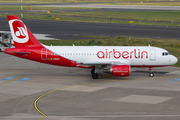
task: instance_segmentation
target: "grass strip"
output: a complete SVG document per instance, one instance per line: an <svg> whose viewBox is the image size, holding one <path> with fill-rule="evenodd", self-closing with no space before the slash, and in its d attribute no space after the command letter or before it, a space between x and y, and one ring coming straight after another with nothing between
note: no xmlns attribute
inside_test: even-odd
<svg viewBox="0 0 180 120"><path fill-rule="evenodd" d="M180 11L120 11L106 12L108 11L103 12L93 11L95 12L90 11L92 12L55 12L51 13L51 15L64 16L84 17L95 18L101 18L112 19L129 20L152 21L173 22L180 22L180 17L176 17L180 15ZM47 13L35 13L38 14L46 14L47 16Z"/></svg>
<svg viewBox="0 0 180 120"><path fill-rule="evenodd" d="M161 22L163 23L152 22L148 22L140 21L142 22L134 21L133 23L129 23L129 21L125 20L119 20L107 19L103 19L87 18L82 18L68 17L64 16L66 17L56 16L51 14L47 15L37 14L28 13L24 14L23 18L32 19L47 20L56 20L56 18L61 18L57 20L62 21L66 21L81 22L85 22L100 23L105 23L120 24L129 24L144 25L150 25L165 26L180 26L180 24L174 23L172 25L171 21L170 23L165 23ZM0 14L0 16L2 16L7 17L5 16L10 15L12 14ZM16 14L18 13L12 15L16 15L20 18L20 14Z"/></svg>

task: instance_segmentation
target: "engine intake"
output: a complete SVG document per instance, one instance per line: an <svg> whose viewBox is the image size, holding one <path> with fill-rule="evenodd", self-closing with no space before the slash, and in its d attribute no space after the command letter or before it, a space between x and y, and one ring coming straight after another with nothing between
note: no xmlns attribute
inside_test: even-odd
<svg viewBox="0 0 180 120"><path fill-rule="evenodd" d="M107 68L104 68L103 72L104 70L104 73L110 73L115 76L124 77L129 76L130 70L130 66L128 65L114 65Z"/></svg>

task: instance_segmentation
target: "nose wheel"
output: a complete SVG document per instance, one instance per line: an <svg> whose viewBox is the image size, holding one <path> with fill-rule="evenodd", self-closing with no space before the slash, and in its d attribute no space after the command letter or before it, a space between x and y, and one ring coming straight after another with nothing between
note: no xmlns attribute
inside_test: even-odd
<svg viewBox="0 0 180 120"><path fill-rule="evenodd" d="M149 75L151 77L155 76L154 75L154 73L152 71L152 67L149 67L150 72Z"/></svg>
<svg viewBox="0 0 180 120"><path fill-rule="evenodd" d="M150 75L148 76L153 77L154 75L154 73L152 72L148 74Z"/></svg>

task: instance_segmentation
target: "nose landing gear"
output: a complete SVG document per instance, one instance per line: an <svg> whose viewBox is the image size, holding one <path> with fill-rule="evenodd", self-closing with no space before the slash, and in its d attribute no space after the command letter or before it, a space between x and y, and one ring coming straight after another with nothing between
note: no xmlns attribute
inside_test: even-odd
<svg viewBox="0 0 180 120"><path fill-rule="evenodd" d="M149 75L151 77L155 76L154 75L154 73L152 71L152 67L149 67L150 72Z"/></svg>

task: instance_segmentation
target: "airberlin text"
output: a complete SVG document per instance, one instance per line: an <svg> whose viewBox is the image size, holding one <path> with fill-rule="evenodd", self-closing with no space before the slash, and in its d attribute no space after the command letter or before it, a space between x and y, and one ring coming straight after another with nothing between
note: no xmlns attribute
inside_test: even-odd
<svg viewBox="0 0 180 120"><path fill-rule="evenodd" d="M148 56L148 52L146 51L142 51L139 49L135 49L131 51L123 51L121 52L114 49L110 51L109 52L106 48L105 51L98 51L97 53L97 57L101 59L105 59L114 58L118 59L122 57L122 58L126 59L130 58L131 60L132 58L141 59L146 58L147 60Z"/></svg>

